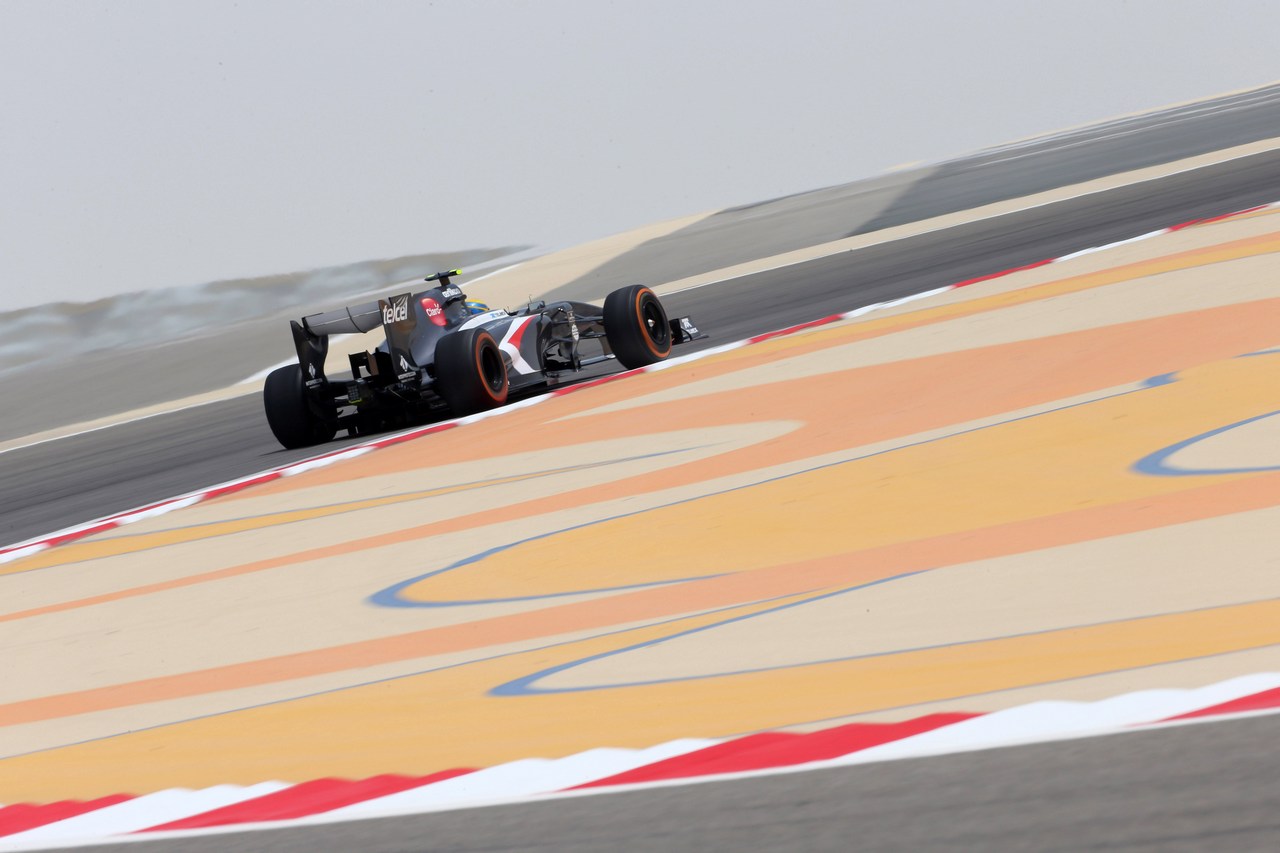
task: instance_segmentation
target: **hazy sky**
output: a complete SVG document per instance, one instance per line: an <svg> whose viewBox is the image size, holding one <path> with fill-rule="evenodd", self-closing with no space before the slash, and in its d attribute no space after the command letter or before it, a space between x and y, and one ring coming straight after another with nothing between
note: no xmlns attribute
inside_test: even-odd
<svg viewBox="0 0 1280 853"><path fill-rule="evenodd" d="M853 180L907 161L933 160L1033 133L1280 79L1280 4L1265 0L966 0L786 0L631 0L368 2L190 2L0 0L0 308L449 249L523 243L560 247L662 219Z"/></svg>

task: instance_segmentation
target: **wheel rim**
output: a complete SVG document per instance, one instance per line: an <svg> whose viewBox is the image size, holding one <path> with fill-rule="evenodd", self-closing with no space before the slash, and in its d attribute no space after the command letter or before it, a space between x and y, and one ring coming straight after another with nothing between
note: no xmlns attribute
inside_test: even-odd
<svg viewBox="0 0 1280 853"><path fill-rule="evenodd" d="M480 353L479 362L481 377L492 396L497 397L501 392L505 384L505 372L499 351L493 346L483 346Z"/></svg>
<svg viewBox="0 0 1280 853"><path fill-rule="evenodd" d="M640 313L642 326L650 339L660 350L664 350L668 347L670 338L670 330L667 326L660 304L653 298L643 300Z"/></svg>

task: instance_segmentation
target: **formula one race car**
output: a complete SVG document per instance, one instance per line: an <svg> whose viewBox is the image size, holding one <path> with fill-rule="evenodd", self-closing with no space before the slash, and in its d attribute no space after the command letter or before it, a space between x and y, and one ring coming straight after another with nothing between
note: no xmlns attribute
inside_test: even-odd
<svg viewBox="0 0 1280 853"><path fill-rule="evenodd" d="M629 369L666 359L674 346L702 337L688 317L669 320L657 296L648 287L633 285L610 292L602 307L573 301L533 302L516 311L494 310L468 299L451 278L462 273L456 268L426 277L435 287L290 321L299 362L272 371L265 380L264 405L271 430L285 448L298 448L331 440L341 428L354 436L426 422L445 416L462 416L488 409L555 384L565 375L614 358ZM381 324L387 339L373 351L350 354L351 379L329 379L324 372L330 335L370 332ZM599 352L580 353L582 341L598 342Z"/></svg>

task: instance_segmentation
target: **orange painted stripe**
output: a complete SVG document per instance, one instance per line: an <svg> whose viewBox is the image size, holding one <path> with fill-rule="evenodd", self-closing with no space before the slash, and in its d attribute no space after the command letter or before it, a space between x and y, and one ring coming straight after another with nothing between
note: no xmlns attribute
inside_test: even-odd
<svg viewBox="0 0 1280 853"><path fill-rule="evenodd" d="M559 418L704 379L859 341L1127 281L1257 255L1280 252L1280 232L1274 232L975 299L842 325L769 341L658 372L643 374L557 399L554 416ZM446 451L451 461L459 462L488 457L492 443L518 429L524 446L558 447L611 435L610 430L634 435L633 420L641 415L635 410L576 419L573 431L553 422L543 406L502 418L470 425L462 436L452 433L434 436L430 441L413 442L363 458L359 466L333 466L255 487L252 491L218 499L226 501L284 492L312 485L342 482L399 471L418 458ZM1273 299L1252 303L1269 314L1260 322L1246 322L1239 345L1231 344L1228 327L1211 341L1200 341L1199 330L1174 340L1159 340L1156 332L1141 342L1142 348L1155 345L1154 357L1136 362L1131 371L1106 370L1093 385L1088 370L1102 360L1087 356L1062 378L1073 388L1072 395L1271 345L1275 334L1266 335L1265 324L1275 322ZM705 426L705 409L690 414L687 403L669 404L661 417L676 416L682 425L691 418ZM1229 305L1205 310L1210 320L1220 312L1249 320L1249 309ZM1145 329L1148 321L1107 327L1122 335ZM1194 327L1200 312L1175 315L1189 320L1175 324L1180 331ZM1073 352L1088 353L1093 339L1072 339ZM762 393L747 394L743 409L758 410ZM661 420L650 412L645 431L662 430ZM932 357L928 369L962 353ZM1126 355L1144 356L1141 347L1126 347ZM1057 336L1046 341L1066 341L1068 336Z"/></svg>
<svg viewBox="0 0 1280 853"><path fill-rule="evenodd" d="M682 401L654 404L641 409L576 418L573 431L566 430L557 405L534 407L504 419L475 423L466 434L450 430L433 440L381 451L388 473L436 463L442 457L455 461L475 449L499 445L505 430L520 429L522 446L532 450L634 435L757 420L762 395L778 410L806 420L806 426L780 440L558 495L557 508L564 509L673 488L907 435L1065 398L1269 346L1280 326L1280 298L1173 315L1045 338L856 369L772 385L706 395L695 413ZM395 531L11 614L8 619L20 619L115 601L331 557L357 554L374 548L526 518L547 511L544 499L491 508L483 513L419 525ZM876 405L861 410L863 401L913 399L910 408ZM323 483L344 475L323 469L296 477L299 481L317 474ZM835 383L843 390L834 400L824 392ZM349 473L369 470L364 460ZM988 381L993 374L1002 376L1000 384Z"/></svg>
<svg viewBox="0 0 1280 853"><path fill-rule="evenodd" d="M494 478L468 483L396 494L383 497L348 501L181 527L141 534L120 535L74 543L24 559L8 566L0 566L0 575L21 573L38 569L139 552L172 545L206 540L249 531L414 501L429 497L462 493L498 485L523 482L562 473L599 467L610 462L583 464ZM68 608L61 606L0 615L0 622Z"/></svg>
<svg viewBox="0 0 1280 853"><path fill-rule="evenodd" d="M487 695L493 686L551 663L562 663L617 648L618 635L352 688L2 760L0 798L91 796L123 788L140 793L170 787L337 775L355 778L389 772L419 774L456 766L487 766L532 755L561 756L604 744L643 747L678 737L713 736L941 701L1274 646L1280 639L1280 600L1270 599L928 648L680 682L637 685L617 689L505 699ZM721 614L628 632L626 642L653 640L725 617ZM449 737L423 736L423 721Z"/></svg>
<svg viewBox="0 0 1280 853"><path fill-rule="evenodd" d="M1267 474L1113 505L900 544L682 584L677 597L664 587L488 619L164 677L0 705L0 725L12 725L367 667L380 664L555 636L757 601L779 595L854 585L904 573L929 569L1272 506L1280 501L1280 474Z"/></svg>

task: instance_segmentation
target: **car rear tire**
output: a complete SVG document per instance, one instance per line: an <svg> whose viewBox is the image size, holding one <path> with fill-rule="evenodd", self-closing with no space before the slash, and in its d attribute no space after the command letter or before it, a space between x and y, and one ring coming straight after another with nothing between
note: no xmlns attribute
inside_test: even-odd
<svg viewBox="0 0 1280 853"><path fill-rule="evenodd" d="M665 310L652 290L642 285L632 285L614 291L608 295L604 303L603 318L606 337L615 356L627 369L634 369L666 359L670 354L673 341L669 322Z"/></svg>
<svg viewBox="0 0 1280 853"><path fill-rule="evenodd" d="M507 369L498 345L490 334L481 327L451 333L440 339L435 352L436 390L448 405L453 415L459 417L500 406L507 402L509 387Z"/></svg>
<svg viewBox="0 0 1280 853"><path fill-rule="evenodd" d="M337 434L335 421L323 419L312 408L303 383L301 366L294 364L273 370L266 378L263 394L264 407L268 423L277 440L286 448L292 449L310 446L331 440Z"/></svg>

